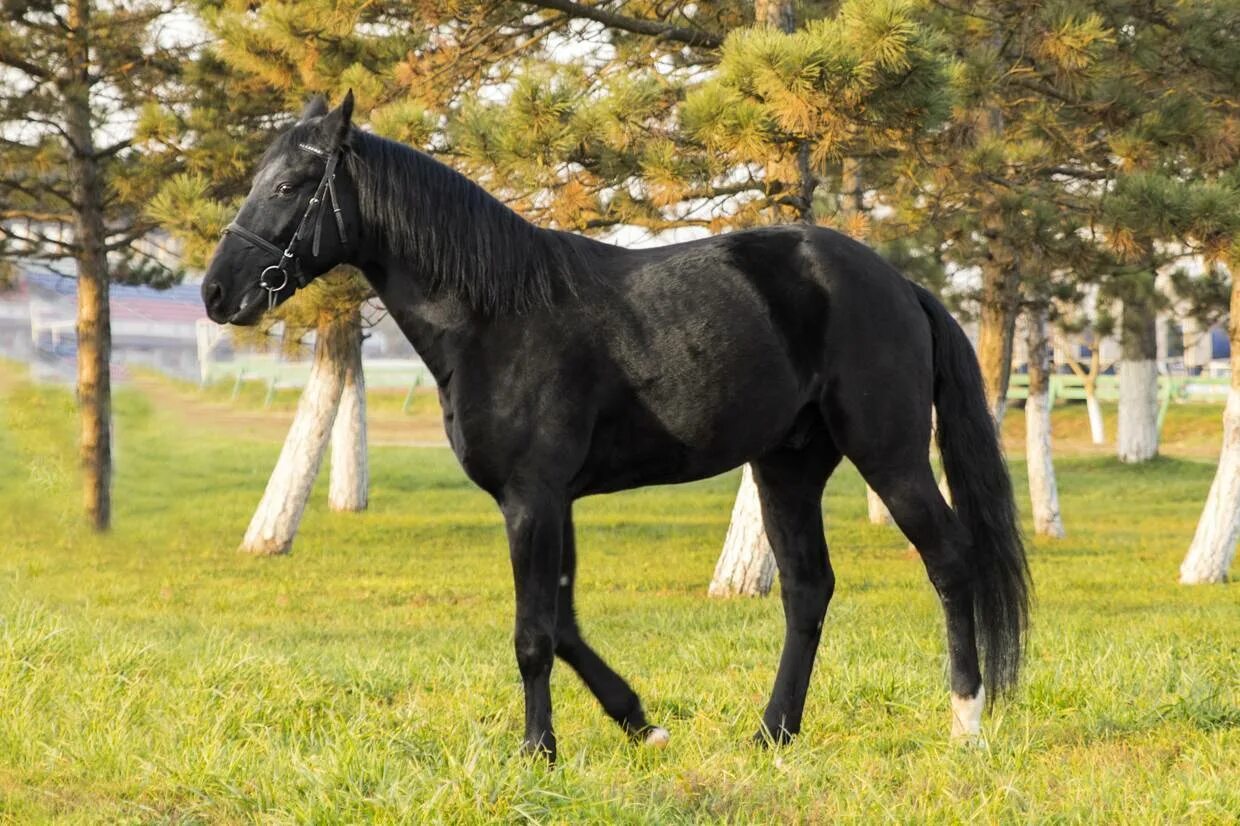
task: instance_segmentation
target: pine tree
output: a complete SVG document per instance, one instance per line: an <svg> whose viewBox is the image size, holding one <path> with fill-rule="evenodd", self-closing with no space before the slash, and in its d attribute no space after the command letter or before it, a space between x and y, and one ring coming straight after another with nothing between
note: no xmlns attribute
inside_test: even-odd
<svg viewBox="0 0 1240 826"><path fill-rule="evenodd" d="M980 271L980 287L974 295L979 323L978 355L992 411L999 421L1005 406L1016 316L1022 303L1021 282L1029 280L1041 241L1057 232L1046 228L1048 206L1062 223L1059 236L1073 230L1092 206L1090 187L1106 157L1093 106L1105 78L1112 46L1111 33L1099 16L1089 10L1062 5L994 2L960 5L943 2L931 6L931 21L961 58L954 76L956 96L949 125L918 144L919 164L892 163L891 184L884 195L905 222L923 221L949 265Z"/></svg>
<svg viewBox="0 0 1240 826"><path fill-rule="evenodd" d="M1122 168L1103 211L1112 248L1121 261L1123 275L1143 279L1142 287L1148 290L1153 270L1181 251L1226 264L1232 275L1230 304L1231 388L1223 418L1224 438L1218 466L1197 530L1179 573L1183 583L1225 582L1240 532L1240 281L1234 275L1240 268L1240 136L1235 90L1240 87L1240 4L1233 2L1166 3L1123 6L1120 22L1126 35L1125 51L1133 81L1141 91L1141 102L1131 107L1141 115L1125 123L1112 142ZM1124 323L1146 327L1145 319L1138 317Z"/></svg>
<svg viewBox="0 0 1240 826"><path fill-rule="evenodd" d="M141 208L173 161L154 152L139 164L132 124L143 107L166 91L180 71L180 48L162 41L159 28L168 8L140 0L100 5L84 0L63 3L5 0L5 24L0 30L0 64L6 76L0 90L0 238L0 253L9 264L22 259L42 258L77 278L77 393L81 419L80 454L84 478L84 505L90 523L97 531L109 528L111 518L112 426L110 372L111 337L108 295L109 281L168 283L179 275L158 263L136 244L156 228Z"/></svg>

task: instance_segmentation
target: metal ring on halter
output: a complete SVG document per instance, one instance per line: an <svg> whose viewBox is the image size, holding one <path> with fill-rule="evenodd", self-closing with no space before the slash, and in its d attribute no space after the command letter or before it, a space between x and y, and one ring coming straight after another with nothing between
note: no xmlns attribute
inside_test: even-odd
<svg viewBox="0 0 1240 826"><path fill-rule="evenodd" d="M294 250L307 227L314 221L313 255L317 257L319 253L322 224L322 207L325 193L330 199L342 245L346 240L344 222L333 184L337 164L342 158L341 150L324 150L305 144L299 144L300 148L318 156L328 158L323 176L285 249L281 250L271 242L243 227L235 220L225 228L224 233L234 233L257 248L279 255L279 262L262 270L258 283L260 287L268 291L268 310L274 309L278 293L287 288L292 279L287 268L291 265L298 268L295 289L306 286L307 280L298 263L298 257ZM273 270L279 271L284 278L277 287L268 283L267 274Z"/></svg>
<svg viewBox="0 0 1240 826"><path fill-rule="evenodd" d="M287 286L289 279L288 273L280 264L269 266L262 271L259 281L259 285L270 292L275 293L281 291ZM275 269L282 274L283 280L281 284L276 287L267 282L267 273Z"/></svg>
<svg viewBox="0 0 1240 826"><path fill-rule="evenodd" d="M269 266L261 272L259 282L259 286L268 291L268 310L274 309L277 294L286 287L289 281L289 277L288 272L279 264ZM273 286L267 282L267 273L275 269L283 275L283 282L278 286Z"/></svg>

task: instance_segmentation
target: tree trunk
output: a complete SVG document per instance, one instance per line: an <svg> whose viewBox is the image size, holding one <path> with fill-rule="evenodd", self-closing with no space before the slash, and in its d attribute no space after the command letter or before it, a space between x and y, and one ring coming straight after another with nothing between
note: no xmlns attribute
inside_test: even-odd
<svg viewBox="0 0 1240 826"><path fill-rule="evenodd" d="M1014 263L1004 260L988 260L982 267L983 282L979 320L979 334L977 354L983 378L987 400L992 416L1000 426L1005 410L1011 367L1019 281Z"/></svg>
<svg viewBox="0 0 1240 826"><path fill-rule="evenodd" d="M1052 450L1049 384L1051 361L1047 332L1046 307L1038 307L1027 312L1028 396L1025 408L1026 424L1026 452L1029 487L1036 535L1058 538L1065 536L1060 512Z"/></svg>
<svg viewBox="0 0 1240 826"><path fill-rule="evenodd" d="M1158 392L1156 354L1155 315L1152 305L1147 301L1125 301L1122 314L1123 356L1120 366L1120 388L1117 451L1119 460L1126 463L1144 462L1153 458L1158 454Z"/></svg>
<svg viewBox="0 0 1240 826"><path fill-rule="evenodd" d="M267 555L289 553L329 440L344 385L354 328L347 317L337 319L325 314L319 320L312 368L293 421L276 465L239 549L251 553Z"/></svg>
<svg viewBox="0 0 1240 826"><path fill-rule="evenodd" d="M1067 363L1077 377L1082 381L1086 404L1092 444L1101 445L1105 443L1105 431L1103 418L1097 395L1097 380L1101 372L1101 359L1100 350L1096 337L1091 347L1090 365L1087 372L1073 355L1067 355Z"/></svg>
<svg viewBox="0 0 1240 826"><path fill-rule="evenodd" d="M1097 397L1096 380L1090 379L1085 384L1086 404L1092 443L1096 445L1104 445L1106 439L1104 422L1100 405Z"/></svg>
<svg viewBox="0 0 1240 826"><path fill-rule="evenodd" d="M795 3L790 0L754 0L755 23L773 26L787 32L795 31Z"/></svg>
<svg viewBox="0 0 1240 826"><path fill-rule="evenodd" d="M1185 584L1221 583L1226 581L1240 534L1240 278L1233 278L1230 305L1229 331L1231 347L1231 378L1228 398L1223 416L1223 441L1217 469L1194 538L1180 567L1180 582ZM1234 266L1233 273L1240 272L1240 266Z"/></svg>
<svg viewBox="0 0 1240 826"><path fill-rule="evenodd" d="M761 596L769 593L776 568L773 553L764 530L757 488L749 465L745 465L722 552L709 587L709 596L716 597L741 595L750 596Z"/></svg>
<svg viewBox="0 0 1240 826"><path fill-rule="evenodd" d="M331 435L330 483L328 501L332 511L353 512L365 510L368 503L368 473L365 384L361 351L362 339L360 309L351 313L348 322L351 328L343 334L349 342L342 394Z"/></svg>
<svg viewBox="0 0 1240 826"><path fill-rule="evenodd" d="M895 522L885 504L875 491L873 491L867 484L866 489L868 520L871 524L880 525L891 525Z"/></svg>
<svg viewBox="0 0 1240 826"><path fill-rule="evenodd" d="M76 217L75 235L78 299L76 327L77 343L77 395L80 412L80 458L83 474L83 501L88 520L97 531L106 530L110 526L112 461L111 452L110 324L108 272L105 248L106 232L102 212L103 191L94 146L91 118L89 46L86 33L90 24L90 2L76 0L69 6L68 81L64 86L66 127L73 180Z"/></svg>

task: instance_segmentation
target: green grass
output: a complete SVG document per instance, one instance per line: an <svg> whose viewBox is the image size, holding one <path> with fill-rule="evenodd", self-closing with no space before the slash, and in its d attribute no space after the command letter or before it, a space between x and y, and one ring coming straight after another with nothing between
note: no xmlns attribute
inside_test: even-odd
<svg viewBox="0 0 1240 826"><path fill-rule="evenodd" d="M638 687L653 718L673 731L669 750L651 753L628 745L567 668L552 678L562 759L554 770L519 756L521 693L511 650L512 596L506 550L494 505L467 482L446 449L386 448L374 451L372 509L364 515L331 515L317 489L292 557L254 560L233 551L274 460L278 445L156 405L134 390L118 394L115 531L100 539L79 526L71 395L10 380L0 404L0 820L90 822L791 822L1235 822L1240 802L1240 597L1234 587L1180 588L1174 577L1214 468L1207 462L1170 459L1124 468L1105 456L1063 457L1058 464L1069 540L1031 543L1038 600L1026 679L986 720L988 750L950 746L941 614L923 572L894 531L864 524L861 480L847 467L833 479L825 503L839 587L827 623L801 739L771 753L747 746L770 686L783 628L778 599L710 601L703 594L729 514L736 476L588 500L576 508L581 548L580 602L583 626L602 653ZM1023 465L1012 464L1023 497Z"/></svg>

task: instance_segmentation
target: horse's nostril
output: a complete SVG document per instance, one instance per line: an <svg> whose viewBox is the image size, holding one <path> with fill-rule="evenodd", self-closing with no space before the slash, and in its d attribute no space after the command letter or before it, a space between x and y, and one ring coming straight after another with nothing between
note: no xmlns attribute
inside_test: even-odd
<svg viewBox="0 0 1240 826"><path fill-rule="evenodd" d="M221 315L222 305L224 301L224 290L218 282L212 281L203 283L202 294L205 307L210 317L216 319Z"/></svg>
<svg viewBox="0 0 1240 826"><path fill-rule="evenodd" d="M203 291L204 302L209 306L216 306L222 298L223 294L222 287L216 282L204 284Z"/></svg>

